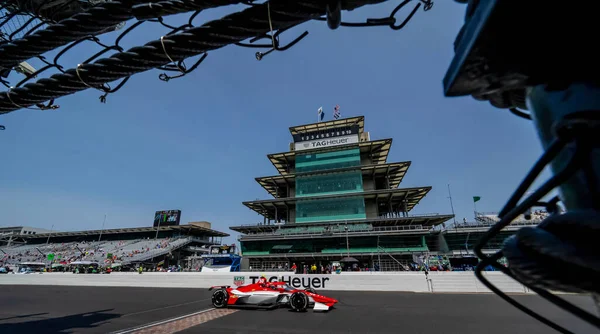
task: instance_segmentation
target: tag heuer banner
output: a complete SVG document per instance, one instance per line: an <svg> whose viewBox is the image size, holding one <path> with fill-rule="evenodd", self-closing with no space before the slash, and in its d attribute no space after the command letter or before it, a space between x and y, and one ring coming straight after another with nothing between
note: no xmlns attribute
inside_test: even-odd
<svg viewBox="0 0 600 334"><path fill-rule="evenodd" d="M296 134L293 136L294 142L294 150L297 151L322 148L327 147L359 143L359 125L353 125L331 129L314 131Z"/></svg>
<svg viewBox="0 0 600 334"><path fill-rule="evenodd" d="M359 136L356 134L350 135L338 137L312 140L301 142L296 142L294 147L295 151L300 151L305 150L322 148L343 145L354 144L359 143Z"/></svg>

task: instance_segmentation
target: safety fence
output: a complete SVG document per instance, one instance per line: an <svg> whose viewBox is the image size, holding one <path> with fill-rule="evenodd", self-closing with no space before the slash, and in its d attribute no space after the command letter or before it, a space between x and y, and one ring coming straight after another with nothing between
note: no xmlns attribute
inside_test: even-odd
<svg viewBox="0 0 600 334"><path fill-rule="evenodd" d="M342 22L342 13L381 3L386 0L359 0L330 2L318 0L289 1L219 0L198 1L194 0L89 0L85 1L69 0L62 1L42 0L0 0L0 82L6 89L0 92L0 115L22 109L52 110L60 107L54 103L55 99L89 89L101 91L100 101L105 102L108 95L117 92L133 75L154 69L162 70L159 80L167 81L187 75L198 67L211 52L227 46L239 46L258 50L254 55L258 61L274 51L285 51L308 36L308 31L300 32L288 43L280 42L280 35L311 20L326 21L329 28L387 26L395 30L401 30L421 7L425 12L434 6L431 0L401 1L392 12L385 16L357 22ZM209 21L199 13L220 7L234 8L233 12L220 18ZM157 28L164 31L156 35ZM145 28L153 24L156 28Z"/></svg>

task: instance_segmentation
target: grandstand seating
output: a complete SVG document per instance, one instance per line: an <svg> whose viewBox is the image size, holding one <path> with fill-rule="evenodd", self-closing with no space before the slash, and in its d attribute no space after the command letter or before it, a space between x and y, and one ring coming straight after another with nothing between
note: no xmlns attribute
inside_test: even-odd
<svg viewBox="0 0 600 334"><path fill-rule="evenodd" d="M91 261L101 263L106 260L108 254L112 254L115 262L120 262L124 264L143 261L153 257L157 257L165 254L173 250L184 246L193 240L190 238L165 238L161 239L144 239L113 241L77 242L55 244L51 243L47 244L28 244L2 248L3 254L0 254L0 262L9 265L16 265L23 262L46 262L48 254L52 253L55 257L54 262L60 262L64 261L67 263L77 260Z"/></svg>
<svg viewBox="0 0 600 334"><path fill-rule="evenodd" d="M549 215L547 211L538 210L531 212L531 220L526 220L523 214L514 219L513 224L523 223L525 222L538 224ZM496 213L482 213L476 212L475 219L478 222L484 225L492 225L500 221L500 219Z"/></svg>

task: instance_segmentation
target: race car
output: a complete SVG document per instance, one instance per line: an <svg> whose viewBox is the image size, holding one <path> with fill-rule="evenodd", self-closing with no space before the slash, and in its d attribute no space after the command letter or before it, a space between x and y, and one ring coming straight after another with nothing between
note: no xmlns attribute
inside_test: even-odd
<svg viewBox="0 0 600 334"><path fill-rule="evenodd" d="M310 308L314 311L329 311L338 301L335 299L318 294L312 288L302 289L296 289L283 282L267 282L266 278L262 278L256 283L233 288L229 286L212 286L209 291L215 290L212 295L212 303L215 308L224 308L228 307L235 308L272 309L282 307L289 307L292 311L303 312Z"/></svg>

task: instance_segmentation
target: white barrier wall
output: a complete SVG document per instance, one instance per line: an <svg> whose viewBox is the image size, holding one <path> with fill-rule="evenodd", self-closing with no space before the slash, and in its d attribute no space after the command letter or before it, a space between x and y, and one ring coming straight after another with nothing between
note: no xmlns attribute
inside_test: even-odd
<svg viewBox="0 0 600 334"><path fill-rule="evenodd" d="M429 274L429 281L422 272L396 272L392 273L374 272L344 272L340 274L318 275L298 275L282 272L240 272L236 273L228 272L200 273L195 272L169 273L144 272L143 274L114 272L110 274L83 274L61 273L26 274L8 274L0 275L0 285L58 285L81 286L160 287L191 288L208 288L212 286L243 284L253 283L263 274L271 281L284 280L293 287L302 288L310 287L323 290L356 291L396 291L419 292L490 292L475 277L473 272L434 272ZM522 285L499 272L488 272L487 275L494 284L506 292L528 292Z"/></svg>
<svg viewBox="0 0 600 334"><path fill-rule="evenodd" d="M433 292L485 292L492 293L489 289L475 277L474 272L430 272L429 276L430 282L430 287ZM518 282L500 272L486 272L484 275L492 284L500 289L504 292L521 293L526 293L530 291L527 288Z"/></svg>

